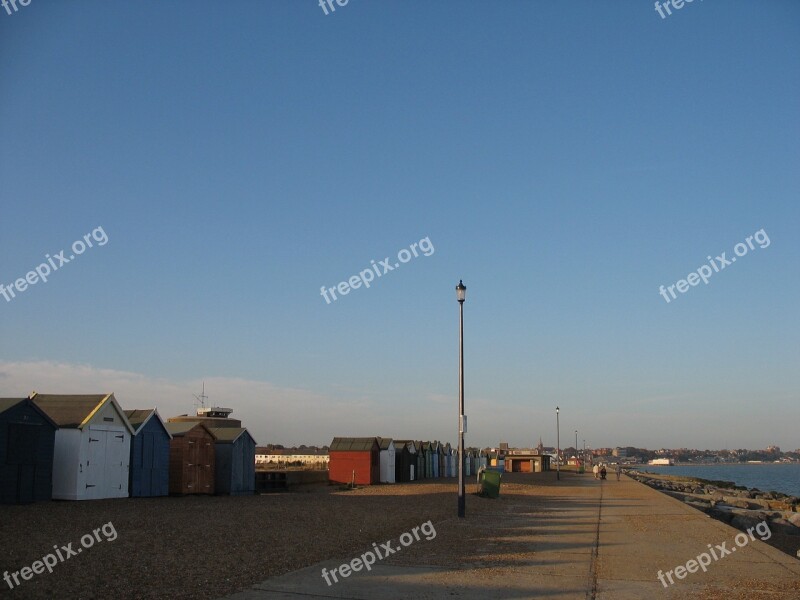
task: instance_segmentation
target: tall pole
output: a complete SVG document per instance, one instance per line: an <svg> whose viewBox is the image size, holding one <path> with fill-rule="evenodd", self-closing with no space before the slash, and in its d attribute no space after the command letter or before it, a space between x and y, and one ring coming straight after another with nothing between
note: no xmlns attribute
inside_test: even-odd
<svg viewBox="0 0 800 600"><path fill-rule="evenodd" d="M560 434L559 413L560 409L557 405L556 411L557 415L557 451L556 455L557 467L557 480L560 480Z"/></svg>
<svg viewBox="0 0 800 600"><path fill-rule="evenodd" d="M458 518L465 518L465 484L464 461L464 382L463 322L463 307L466 289L460 281L457 291L460 308L459 363L459 427L458 458L459 464L458 475L459 479L458 486ZM459 287L464 289L459 291Z"/></svg>
<svg viewBox="0 0 800 600"><path fill-rule="evenodd" d="M576 472L578 471L579 467L578 463L579 461L578 439L578 430L575 430L575 442L576 462Z"/></svg>

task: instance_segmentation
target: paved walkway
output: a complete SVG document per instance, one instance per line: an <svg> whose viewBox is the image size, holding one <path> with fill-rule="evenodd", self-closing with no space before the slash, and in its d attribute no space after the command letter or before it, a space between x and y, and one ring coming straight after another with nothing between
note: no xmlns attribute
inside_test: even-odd
<svg viewBox="0 0 800 600"><path fill-rule="evenodd" d="M333 569L356 556L338 557L264 582L229 598L239 600L320 598L358 599L453 598L581 600L636 600L660 598L800 600L800 561L757 540L749 540L739 548L733 540L739 531L714 520L676 500L625 477L599 483L590 475L563 474L559 482L548 474L504 477L504 496L480 516L468 512L468 518L435 523L438 538L458 547L459 554L437 549L435 543L418 542L403 551L415 550L377 563L370 572L360 571L328 587L321 576L322 568ZM674 569L710 550L709 543L718 557L703 571L677 578ZM658 579L658 572L672 571L673 586L664 574L665 587ZM724 543L730 554L719 556L723 552L715 547Z"/></svg>

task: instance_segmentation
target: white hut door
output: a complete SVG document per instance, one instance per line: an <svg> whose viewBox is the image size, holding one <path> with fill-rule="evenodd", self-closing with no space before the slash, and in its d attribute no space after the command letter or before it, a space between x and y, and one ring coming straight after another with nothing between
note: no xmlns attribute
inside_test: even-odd
<svg viewBox="0 0 800 600"><path fill-rule="evenodd" d="M93 429L89 429L88 434L88 460L86 465L85 492L86 498L91 499L104 498L104 484L105 458L106 442L106 432Z"/></svg>
<svg viewBox="0 0 800 600"><path fill-rule="evenodd" d="M123 454L124 447L125 433L118 431L109 431L103 432L106 437L106 454L104 480L105 488L103 497L127 497L127 470L125 469L124 452Z"/></svg>

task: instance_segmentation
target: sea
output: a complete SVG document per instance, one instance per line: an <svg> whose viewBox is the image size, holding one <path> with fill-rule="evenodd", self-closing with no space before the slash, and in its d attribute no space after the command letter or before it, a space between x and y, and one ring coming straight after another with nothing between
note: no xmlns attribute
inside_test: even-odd
<svg viewBox="0 0 800 600"><path fill-rule="evenodd" d="M762 491L775 491L794 496L800 496L800 463L781 464L769 463L763 463L751 464L699 465L686 465L664 466L641 465L635 468L660 474L669 474L703 478L703 479L728 481L749 488L756 488Z"/></svg>

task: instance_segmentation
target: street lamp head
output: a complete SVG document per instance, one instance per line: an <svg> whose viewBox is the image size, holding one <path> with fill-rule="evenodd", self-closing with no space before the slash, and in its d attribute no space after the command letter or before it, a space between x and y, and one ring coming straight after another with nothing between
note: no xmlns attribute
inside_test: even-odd
<svg viewBox="0 0 800 600"><path fill-rule="evenodd" d="M560 410L558 406L556 408L556 412L559 413L559 409Z"/></svg>
<svg viewBox="0 0 800 600"><path fill-rule="evenodd" d="M465 300L466 288L464 285L461 279L456 287L457 297L457 301L462 304Z"/></svg>

